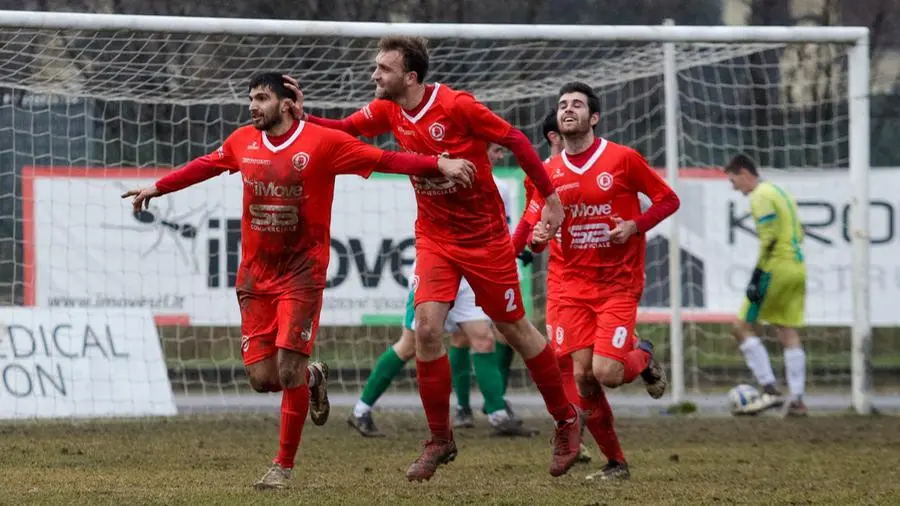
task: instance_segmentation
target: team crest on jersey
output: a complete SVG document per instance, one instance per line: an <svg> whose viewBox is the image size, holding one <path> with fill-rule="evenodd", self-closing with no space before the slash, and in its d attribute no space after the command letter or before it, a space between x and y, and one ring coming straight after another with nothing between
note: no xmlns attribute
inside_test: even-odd
<svg viewBox="0 0 900 506"><path fill-rule="evenodd" d="M299 152L292 157L292 162L293 168L299 172L303 171L306 168L310 161L310 157L307 153L303 152Z"/></svg>
<svg viewBox="0 0 900 506"><path fill-rule="evenodd" d="M429 133L435 141L442 141L446 133L445 128L442 124L436 122L432 124L429 128Z"/></svg>
<svg viewBox="0 0 900 506"><path fill-rule="evenodd" d="M597 178L597 183L600 189L607 191L613 186L613 176L607 172L602 172Z"/></svg>

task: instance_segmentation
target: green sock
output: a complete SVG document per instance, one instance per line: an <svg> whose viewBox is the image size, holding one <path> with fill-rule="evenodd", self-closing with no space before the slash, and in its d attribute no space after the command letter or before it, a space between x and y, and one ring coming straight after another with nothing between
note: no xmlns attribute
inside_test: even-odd
<svg viewBox="0 0 900 506"><path fill-rule="evenodd" d="M497 341L495 344L495 349L496 363L500 373L502 384L502 396L505 396L508 388L509 378L512 363L514 356L514 350L507 344Z"/></svg>
<svg viewBox="0 0 900 506"><path fill-rule="evenodd" d="M500 371L497 365L495 353L475 353L472 358L477 384L484 398L484 411L489 414L504 410L505 406L503 391L502 376Z"/></svg>
<svg viewBox="0 0 900 506"><path fill-rule="evenodd" d="M367 381L361 396L361 401L370 407L374 405L381 396L387 389L392 381L402 370L406 363L396 353L393 347L389 347L378 359Z"/></svg>
<svg viewBox="0 0 900 506"><path fill-rule="evenodd" d="M459 407L470 407L471 377L470 348L460 348L451 346L448 351L452 377L452 386L457 398L457 403Z"/></svg>

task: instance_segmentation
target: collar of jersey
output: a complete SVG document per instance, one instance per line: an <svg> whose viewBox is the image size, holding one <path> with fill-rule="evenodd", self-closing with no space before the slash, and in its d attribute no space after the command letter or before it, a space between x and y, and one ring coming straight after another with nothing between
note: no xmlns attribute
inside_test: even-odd
<svg viewBox="0 0 900 506"><path fill-rule="evenodd" d="M582 175L595 164L604 151L607 146L608 142L605 138L601 138L600 143L596 150L587 161L584 165L580 167L575 165L570 162L564 149L561 154L563 162L569 170L579 175Z"/></svg>
<svg viewBox="0 0 900 506"><path fill-rule="evenodd" d="M265 131L262 132L263 145L272 152L275 153L282 151L291 145L299 136L305 125L305 121L300 121L298 126L294 133L283 143L277 146L273 145L270 141Z"/></svg>
<svg viewBox="0 0 900 506"><path fill-rule="evenodd" d="M440 83L434 82L433 85L433 90L431 95L426 103L418 113L414 117L409 115L403 108L400 108L402 113L410 122L414 124L423 117L428 111L435 101L437 97Z"/></svg>

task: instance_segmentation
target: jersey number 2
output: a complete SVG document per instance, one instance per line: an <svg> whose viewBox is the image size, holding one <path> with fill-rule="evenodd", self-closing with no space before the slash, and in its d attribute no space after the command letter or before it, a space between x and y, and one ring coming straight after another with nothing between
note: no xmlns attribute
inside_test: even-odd
<svg viewBox="0 0 900 506"><path fill-rule="evenodd" d="M504 297L507 303L506 310L508 312L512 312L516 310L517 306L515 303L515 291L510 287L505 293Z"/></svg>

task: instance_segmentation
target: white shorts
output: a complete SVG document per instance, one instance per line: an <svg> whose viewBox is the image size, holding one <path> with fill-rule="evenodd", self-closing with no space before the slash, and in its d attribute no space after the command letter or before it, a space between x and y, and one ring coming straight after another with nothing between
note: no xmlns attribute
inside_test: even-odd
<svg viewBox="0 0 900 506"><path fill-rule="evenodd" d="M481 307L476 304L474 291L464 277L461 281L455 300L448 314L444 327L445 331L449 333L457 332L460 323L479 321L488 321L490 320ZM415 330L414 297L414 290L411 285L407 301L406 314L404 320L404 327L410 330Z"/></svg>

